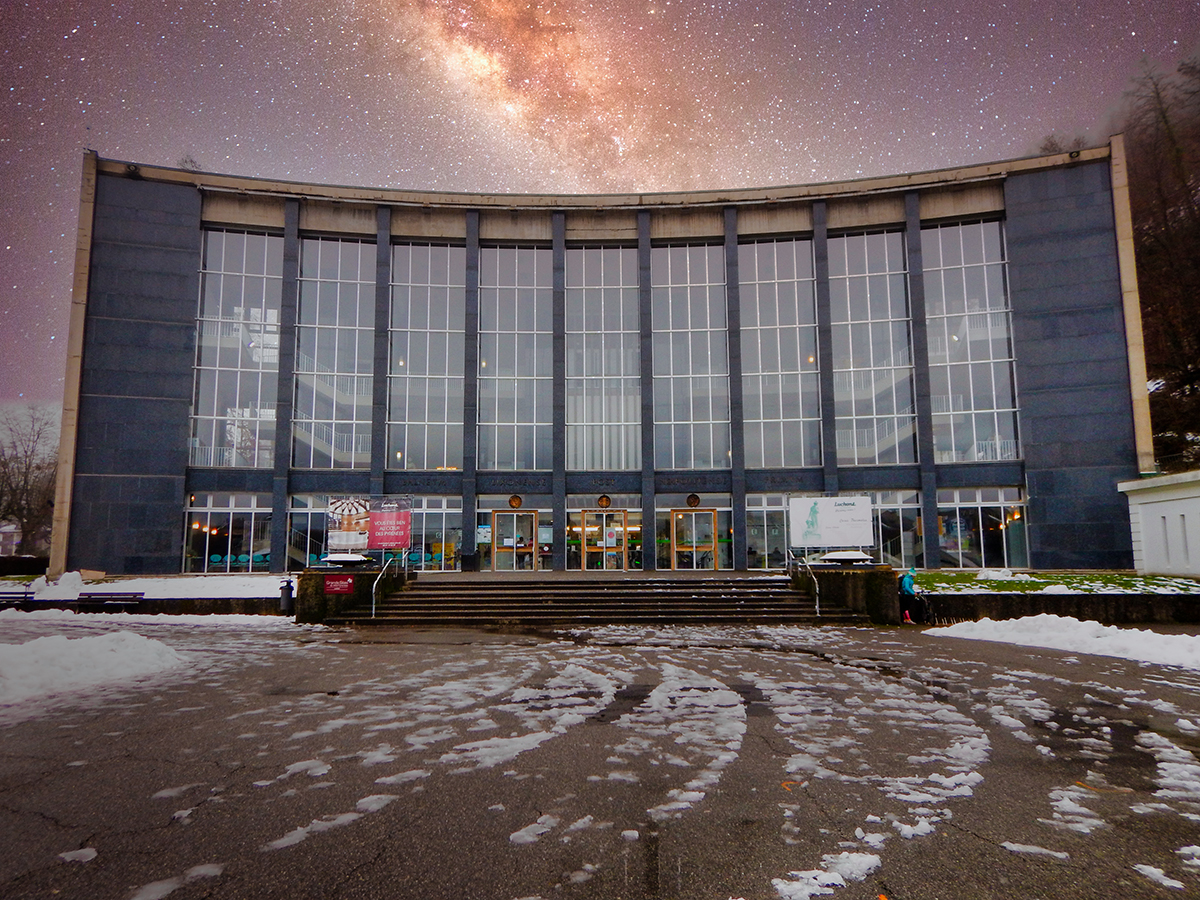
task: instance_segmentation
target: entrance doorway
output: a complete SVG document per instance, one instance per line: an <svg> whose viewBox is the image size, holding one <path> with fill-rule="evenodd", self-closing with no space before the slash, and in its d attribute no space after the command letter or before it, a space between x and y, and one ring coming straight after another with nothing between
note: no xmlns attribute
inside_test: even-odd
<svg viewBox="0 0 1200 900"><path fill-rule="evenodd" d="M714 570L717 566L716 525L716 509L677 509L671 511L672 568L676 570Z"/></svg>
<svg viewBox="0 0 1200 900"><path fill-rule="evenodd" d="M629 567L629 534L626 510L583 510L582 515L582 566L584 570L605 570L609 571L624 570Z"/></svg>
<svg viewBox="0 0 1200 900"><path fill-rule="evenodd" d="M536 570L539 566L537 511L523 511L519 512L495 511L493 515L492 532L492 567L494 571Z"/></svg>

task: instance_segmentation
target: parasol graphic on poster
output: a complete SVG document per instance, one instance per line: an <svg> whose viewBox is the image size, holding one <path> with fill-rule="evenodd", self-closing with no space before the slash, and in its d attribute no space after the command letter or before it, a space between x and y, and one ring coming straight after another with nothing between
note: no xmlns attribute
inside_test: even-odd
<svg viewBox="0 0 1200 900"><path fill-rule="evenodd" d="M794 497L789 497L789 545L796 548L845 547L865 547L874 545L871 499L866 496L822 497Z"/></svg>
<svg viewBox="0 0 1200 900"><path fill-rule="evenodd" d="M367 550L370 530L370 502L367 498L351 497L331 498L327 510L327 549L329 553Z"/></svg>

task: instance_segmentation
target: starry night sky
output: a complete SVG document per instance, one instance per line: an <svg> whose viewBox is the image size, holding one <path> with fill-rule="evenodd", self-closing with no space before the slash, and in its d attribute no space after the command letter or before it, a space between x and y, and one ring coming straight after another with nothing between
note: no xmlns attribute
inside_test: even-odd
<svg viewBox="0 0 1200 900"><path fill-rule="evenodd" d="M1169 70L1200 48L1200 4L1195 0L1128 0L928 2L693 0L321 0L119 0L3 1L0 32L0 402L61 402L82 151L88 147L108 158L171 166L190 156L206 171L325 183L435 190L558 193L770 186L914 171L1030 155L1048 133L1103 143L1124 92L1144 61Z"/></svg>

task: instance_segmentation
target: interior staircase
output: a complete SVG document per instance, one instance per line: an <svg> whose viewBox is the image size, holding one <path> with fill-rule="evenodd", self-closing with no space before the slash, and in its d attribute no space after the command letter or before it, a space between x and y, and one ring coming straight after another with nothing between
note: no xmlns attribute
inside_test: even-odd
<svg viewBox="0 0 1200 900"><path fill-rule="evenodd" d="M326 625L512 628L564 627L597 625L664 624L692 625L869 624L865 615L823 604L819 616L814 599L794 587L788 576L777 574L739 574L621 573L423 573L403 591L377 599L373 617L370 606L352 607Z"/></svg>

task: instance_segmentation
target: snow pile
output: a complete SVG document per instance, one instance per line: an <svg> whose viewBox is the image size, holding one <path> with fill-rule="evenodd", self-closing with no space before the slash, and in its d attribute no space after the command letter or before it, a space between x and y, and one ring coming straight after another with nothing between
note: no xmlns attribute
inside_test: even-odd
<svg viewBox="0 0 1200 900"><path fill-rule="evenodd" d="M975 579L980 581L997 580L1033 581L1033 577L1027 573L1013 573L1011 569L981 569Z"/></svg>
<svg viewBox="0 0 1200 900"><path fill-rule="evenodd" d="M131 592L142 592L146 599L166 599L265 598L278 597L283 576L277 574L247 575L236 574L213 575L164 576L149 578L122 578L116 582L86 583L79 572L66 572L56 582L48 582L44 576L36 579L29 584L37 601L69 601L78 599L80 592L85 590Z"/></svg>
<svg viewBox="0 0 1200 900"><path fill-rule="evenodd" d="M117 632L98 636L70 639L60 636L41 637L20 645L0 645L0 705L8 705L28 699L157 673L183 665L183 658L175 651L161 642L128 632Z"/></svg>
<svg viewBox="0 0 1200 900"><path fill-rule="evenodd" d="M199 614L167 615L116 613L81 614L68 609L46 609L27 612L11 608L0 610L0 623L6 627L14 624L39 622L58 625L87 627L116 622L122 625L188 626L220 629L237 628L272 629L294 631L298 629L308 631L318 630L321 626L298 625L290 617L266 615L240 614Z"/></svg>
<svg viewBox="0 0 1200 900"><path fill-rule="evenodd" d="M1012 620L998 621L987 619L926 630L928 635L984 640L1121 658L1138 661L1200 669L1200 636L1159 634L1148 630L1128 629L1049 614L1044 614Z"/></svg>

